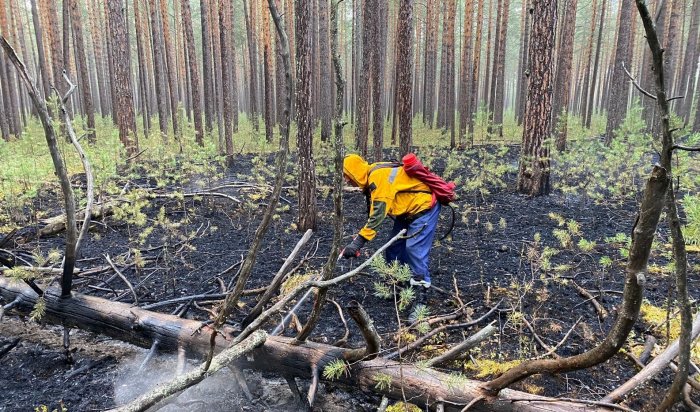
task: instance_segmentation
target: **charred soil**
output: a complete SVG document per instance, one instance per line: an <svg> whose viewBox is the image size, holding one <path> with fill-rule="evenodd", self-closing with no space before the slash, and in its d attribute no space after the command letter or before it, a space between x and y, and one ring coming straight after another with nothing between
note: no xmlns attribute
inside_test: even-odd
<svg viewBox="0 0 700 412"><path fill-rule="evenodd" d="M578 324L556 353L565 357L590 349L606 335L620 305L624 275L625 249L636 215L636 201L599 202L558 192L533 199L515 193L515 174L505 173L506 188L493 187L487 195L461 192L450 237L435 243L431 256L433 287L429 301L430 315L443 315L466 304L465 314L453 322L479 318L500 301L499 309L487 321L495 320L499 332L465 357L442 367L483 381L497 373L511 361L525 360L548 352L536 339L528 323L544 343L554 348L578 320ZM134 303L134 295L107 265L107 254L134 286L140 306L193 295L223 293L235 282L238 266L257 227L272 177L263 173L269 169L252 156L240 156L219 182L196 177L177 187L156 188L155 182L145 179L129 184L158 193L190 193L211 187L238 200L206 195L152 199L94 223L83 246L78 268L89 273L75 277L78 292ZM11 311L0 324L0 348L17 336L20 344L0 360L1 411L31 410L43 404L54 410L61 402L70 410L101 410L123 402L176 370L170 356L161 356L137 372L146 350L75 330L71 335L74 364L68 364L62 346L62 331L12 316ZM293 410L282 377L264 377L246 371L256 401L251 403L224 377L213 383L208 380L168 407L174 410ZM554 376L535 376L515 385L517 389L555 397L598 399L637 373L633 361L620 353L607 362L591 369ZM301 236L297 229L296 184L290 179L246 289L266 287ZM376 296L374 283L381 280L370 269L346 283L330 290L328 298L343 307L357 299L373 318L387 353L396 349L399 321L405 326L408 313L398 311L393 300ZM317 273L327 258L332 240L332 200L329 194L330 176L320 174L318 196L320 225L296 262L291 276ZM673 295L673 281L666 268L668 261L667 235L661 224L657 247L650 262L656 271L648 277L646 297L650 305L663 308ZM319 395L318 410L333 410L333 405L342 405L341 410L370 410L377 407L378 399L328 386ZM430 358L477 330L483 324L434 337L419 350L404 354L406 363ZM335 305L328 303L311 339L330 344L342 338L346 330ZM625 404L634 409L649 410L662 396L672 377L669 370L637 391ZM345 244L364 223L366 215L365 199L360 192L344 193ZM62 246L62 235L15 244L13 251L29 260ZM645 334L654 333L663 341L664 333L650 321L639 320L625 350L633 353L644 344ZM197 298L184 316L205 321L210 318L218 300ZM231 321L235 326L254 305L257 295L246 296ZM391 222L388 218L377 239L366 246L365 257L387 240ZM603 319L575 284L588 291L611 314ZM46 195L39 204L49 215L61 213L56 198ZM450 225L450 210L444 207L437 237L441 237ZM350 324L349 347L363 344L358 329ZM182 308L187 299L153 309L170 313ZM338 275L359 265L356 260L339 262ZM691 287L700 281L697 270L690 270ZM416 330L401 334L404 341L420 335ZM298 315L302 323L311 305L306 304ZM509 152L507 162L517 161L516 147ZM262 180L255 181L249 176L258 169ZM270 331L281 318L276 318L265 327ZM466 177L475 171L464 169L457 174ZM697 269L697 255L691 255L691 264ZM435 161L438 173L445 162ZM294 334L294 324L283 333Z"/></svg>

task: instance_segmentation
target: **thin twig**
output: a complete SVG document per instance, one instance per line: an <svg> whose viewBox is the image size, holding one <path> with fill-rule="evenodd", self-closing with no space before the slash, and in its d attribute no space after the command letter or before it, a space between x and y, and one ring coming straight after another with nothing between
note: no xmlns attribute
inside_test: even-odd
<svg viewBox="0 0 700 412"><path fill-rule="evenodd" d="M568 338L582 319L584 317L579 317L578 319L565 335L560 342L543 355L540 357L545 357L551 355L555 356L556 358L560 358L560 356L555 353L557 349L561 347L563 344Z"/></svg>
<svg viewBox="0 0 700 412"><path fill-rule="evenodd" d="M690 147L676 144L672 146L672 150L678 150L694 152L700 151L700 147Z"/></svg>
<svg viewBox="0 0 700 412"><path fill-rule="evenodd" d="M111 260L109 256L110 255L104 255L108 264L112 267L115 272L125 283L131 291L134 297L135 302L134 302L137 306L138 304L138 297L131 282L126 278Z"/></svg>
<svg viewBox="0 0 700 412"><path fill-rule="evenodd" d="M647 91L642 88L637 81L630 73L625 66L623 61L622 66L623 68L628 77L632 82L635 87L643 94L648 97L654 100L658 99L654 95Z"/></svg>

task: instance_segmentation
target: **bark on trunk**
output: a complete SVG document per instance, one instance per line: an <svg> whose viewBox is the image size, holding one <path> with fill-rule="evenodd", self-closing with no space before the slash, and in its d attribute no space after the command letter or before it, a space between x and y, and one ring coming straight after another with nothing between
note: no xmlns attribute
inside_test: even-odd
<svg viewBox="0 0 700 412"><path fill-rule="evenodd" d="M608 97L608 115L605 139L606 145L610 145L613 138L613 133L622 123L626 115L629 92L629 82L625 72L625 67L631 67L632 53L632 40L629 22L632 17L632 0L622 0L620 7L620 22L617 34L617 42L612 79L611 92Z"/></svg>
<svg viewBox="0 0 700 412"><path fill-rule="evenodd" d="M565 6L565 15L561 32L562 36L558 60L555 85L555 91L553 113L553 117L556 133L556 146L558 151L562 151L566 148L568 111L572 76L573 48L576 20L577 0L567 0Z"/></svg>
<svg viewBox="0 0 700 412"><path fill-rule="evenodd" d="M82 11L77 0L69 0L73 38L78 69L78 80L79 88L82 93L82 102L84 114L87 118L87 136L90 143L95 143L95 126L94 109L88 73L88 69L82 29Z"/></svg>
<svg viewBox="0 0 700 412"><path fill-rule="evenodd" d="M399 7L397 34L397 51L396 102L396 110L398 115L400 155L402 156L410 152L410 148L412 144L412 83L411 79L412 75L412 58L413 7L413 0L400 0Z"/></svg>
<svg viewBox="0 0 700 412"><path fill-rule="evenodd" d="M554 46L554 35L556 31L556 24L557 0L546 0L533 4L533 20L532 35L528 53L531 58L530 66L531 70L528 87L527 104L525 110L523 130L523 138L518 179L518 191L531 196L535 196L548 194L550 189L549 178L549 149L544 141L550 137L552 129L552 99L553 75L552 58Z"/></svg>
<svg viewBox="0 0 700 412"><path fill-rule="evenodd" d="M127 24L122 3L110 1L108 5L109 11L108 15L112 50L112 63L114 74L113 82L115 107L114 107L120 139L127 151L127 156L131 157L138 152L138 138L136 132L136 125L134 113L134 100L132 94L132 86L128 55L129 41L126 30Z"/></svg>
<svg viewBox="0 0 700 412"><path fill-rule="evenodd" d="M192 94L192 107L194 114L194 122L196 134L195 139L200 146L203 146L203 140L204 132L202 122L202 116L201 99L199 77L199 72L197 62L197 56L195 48L195 42L192 24L192 19L189 0L181 0L181 9L187 47L187 55L189 62L189 68L190 82Z"/></svg>
<svg viewBox="0 0 700 412"><path fill-rule="evenodd" d="M298 185L299 195L299 203L298 230L303 231L316 228L316 216L315 175L315 164L313 156L313 143L311 109L312 97L311 80L312 82L310 47L309 24L311 20L310 5L305 2L295 2L295 25L296 53L298 60L296 66L296 90L297 110L296 114L297 128L297 145L299 152L300 173Z"/></svg>

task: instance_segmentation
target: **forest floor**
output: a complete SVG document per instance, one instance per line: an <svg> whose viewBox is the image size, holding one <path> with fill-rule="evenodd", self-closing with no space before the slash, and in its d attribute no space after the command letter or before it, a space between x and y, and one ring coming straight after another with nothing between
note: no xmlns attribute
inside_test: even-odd
<svg viewBox="0 0 700 412"><path fill-rule="evenodd" d="M480 325L448 335L440 334L421 350L405 355L404 362L429 358L493 320L499 331L463 359L446 366L450 371L483 381L516 362L546 353L526 324L550 347L555 346L576 323L573 332L556 353L567 356L583 352L602 340L615 318L623 285L626 249L636 215L637 201L602 202L556 192L549 196L530 198L514 193L516 175L511 171L502 175L506 188L491 187L489 195L462 194L451 237L436 243L431 255L433 290L430 301L431 316L452 312L463 302L469 309L457 322L479 317L500 302L500 310ZM219 182L196 177L180 187L156 187L155 180L131 180L130 187L166 192L175 190L188 193L202 186L210 188L230 184L217 190L241 201L213 197L157 198L123 210L94 224L83 246L79 269L107 267L105 255L109 255L136 288L140 306L202 293L218 293L235 282L238 266L258 225L267 190L251 180L251 173L270 173L271 167L251 156L240 156ZM69 411L102 410L125 402L175 373L176 356L160 355L139 371L147 350L81 331L71 332L74 364L67 364L62 349L62 329L18 318L10 313L0 322L0 346L18 336L21 343L0 360L0 411L26 411L45 405L52 411L62 401ZM225 371L186 392L168 410L297 410L283 378L245 372L256 403L245 401ZM621 353L598 367L554 376L535 376L513 386L517 389L554 397L599 399L636 373L635 364ZM625 350L638 355L647 334L655 334L661 349L675 329L664 327L666 301L672 296L673 284L668 265L668 239L662 227L651 260L643 313ZM246 290L266 286L302 235L295 228L297 209L294 182L290 181L264 243ZM397 312L393 299L383 299L374 293L378 276L370 269L328 293L343 308L350 300L358 300L369 314L382 337L383 350L396 350ZM320 223L313 237L301 253L293 274L306 274L319 270L326 260L332 240L332 197L321 187L318 195ZM319 392L317 410L375 410L379 398L325 385ZM133 303L132 293L109 270L76 279L77 292ZM624 405L634 409L652 410L673 379L669 369L634 393ZM345 244L366 220L365 200L359 192L344 193ZM328 304L311 339L331 344L346 333L335 305ZM62 248L62 235L16 244L14 250L29 258ZM37 201L49 215L60 214L56 188L43 191ZM191 318L207 320L216 304L201 301L186 314ZM578 293L574 282L594 295L610 314L602 320L589 300ZM691 254L690 289L694 296L700 279L698 254ZM366 246L365 256L387 241L391 222L387 219L378 238ZM232 321L240 321L255 303L256 296L247 296ZM438 236L443 234L449 222L449 209L443 209ZM340 261L337 273L346 272L358 265L358 261ZM513 147L502 161L517 165L518 147ZM351 326L350 346L362 344L361 335ZM155 309L169 313L178 308L176 303ZM330 177L321 175L319 185L330 185ZM476 171L463 168L458 174L468 176ZM309 307L307 303L299 316L302 322ZM398 314L404 324L407 313ZM274 328L279 318L265 327Z"/></svg>

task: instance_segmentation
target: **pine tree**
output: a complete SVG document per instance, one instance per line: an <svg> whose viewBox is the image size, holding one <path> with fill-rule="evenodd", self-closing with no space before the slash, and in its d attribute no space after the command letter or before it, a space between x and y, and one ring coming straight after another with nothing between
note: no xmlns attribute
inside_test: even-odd
<svg viewBox="0 0 700 412"><path fill-rule="evenodd" d="M531 74L529 79L527 101L524 118L523 137L518 179L518 191L531 196L548 194L550 189L549 179L550 171L549 149L544 141L551 135L552 125L553 51L555 43L554 39L556 31L557 0L542 0L533 2L533 25L528 54L531 58L530 63Z"/></svg>

